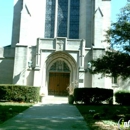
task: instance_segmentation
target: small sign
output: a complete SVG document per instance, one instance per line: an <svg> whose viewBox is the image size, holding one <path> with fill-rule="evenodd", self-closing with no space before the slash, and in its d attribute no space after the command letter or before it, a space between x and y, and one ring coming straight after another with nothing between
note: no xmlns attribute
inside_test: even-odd
<svg viewBox="0 0 130 130"><path fill-rule="evenodd" d="M79 79L79 83L83 83L83 79Z"/></svg>

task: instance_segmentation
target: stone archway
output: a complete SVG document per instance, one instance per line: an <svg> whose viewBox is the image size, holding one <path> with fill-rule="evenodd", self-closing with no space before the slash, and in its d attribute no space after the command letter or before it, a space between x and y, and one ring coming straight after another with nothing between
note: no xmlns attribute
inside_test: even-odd
<svg viewBox="0 0 130 130"><path fill-rule="evenodd" d="M48 56L48 59L46 61L46 81L48 90L48 94L61 95L66 95L67 90L66 89L69 84L70 83L76 80L77 80L78 76L78 72L77 65L74 59L70 54L63 52L56 52ZM66 82L67 82L67 84L63 84ZM63 82L58 82L61 81Z"/></svg>

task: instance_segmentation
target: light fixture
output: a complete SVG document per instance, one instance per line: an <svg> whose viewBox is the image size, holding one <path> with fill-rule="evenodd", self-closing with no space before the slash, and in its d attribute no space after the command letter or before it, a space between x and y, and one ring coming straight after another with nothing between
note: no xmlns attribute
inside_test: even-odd
<svg viewBox="0 0 130 130"><path fill-rule="evenodd" d="M91 65L92 67L91 62L88 62L87 65L87 69L84 69L86 74L88 72L91 70Z"/></svg>
<svg viewBox="0 0 130 130"><path fill-rule="evenodd" d="M28 68L31 69L33 68L33 62L32 61L28 61Z"/></svg>
<svg viewBox="0 0 130 130"><path fill-rule="evenodd" d="M88 62L87 67L89 69L91 69L91 62Z"/></svg>

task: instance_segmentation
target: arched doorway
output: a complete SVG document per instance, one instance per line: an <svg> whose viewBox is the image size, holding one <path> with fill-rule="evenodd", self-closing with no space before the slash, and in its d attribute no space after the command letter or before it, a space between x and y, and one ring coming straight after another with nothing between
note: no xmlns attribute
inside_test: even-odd
<svg viewBox="0 0 130 130"><path fill-rule="evenodd" d="M42 73L44 78L45 75L45 82L43 79L43 84L41 85L46 87L44 87L48 96L48 94L54 95L58 95L62 96L63 95L67 95L67 88L69 84L77 80L78 78L78 69L77 64L75 60L71 55L66 52L61 51L57 51L49 55L47 58L45 66L43 66L43 72L45 71L46 73ZM58 79L60 81L60 85L58 81ZM59 90L56 89L60 88L59 89ZM64 86L63 84L64 82Z"/></svg>
<svg viewBox="0 0 130 130"><path fill-rule="evenodd" d="M67 88L70 82L70 70L67 64L62 60L58 60L54 62L50 68L49 73L49 80L48 93L49 95L53 95L64 96L68 95Z"/></svg>

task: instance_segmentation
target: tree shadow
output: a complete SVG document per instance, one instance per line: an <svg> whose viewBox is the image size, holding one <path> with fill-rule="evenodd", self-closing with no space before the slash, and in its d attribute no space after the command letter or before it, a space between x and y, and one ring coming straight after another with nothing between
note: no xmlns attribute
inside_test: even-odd
<svg viewBox="0 0 130 130"><path fill-rule="evenodd" d="M78 109L81 113L88 124L89 127L93 130L102 130L100 129L107 130L112 130L110 129L118 130L118 122L121 118L124 119L125 122L128 122L130 118L129 109L130 111L130 106L113 105L85 105L81 104L83 105L76 105ZM120 123L119 124L120 126Z"/></svg>

